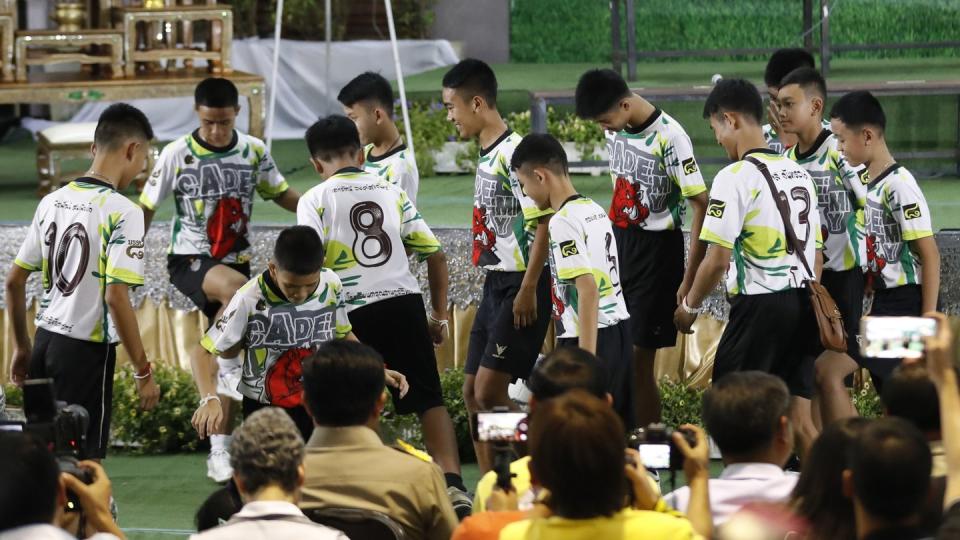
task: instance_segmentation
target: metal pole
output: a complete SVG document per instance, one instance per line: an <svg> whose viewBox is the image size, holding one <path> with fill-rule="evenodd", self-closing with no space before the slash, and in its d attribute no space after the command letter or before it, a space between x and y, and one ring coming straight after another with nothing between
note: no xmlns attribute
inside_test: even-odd
<svg viewBox="0 0 960 540"><path fill-rule="evenodd" d="M813 25L812 14L812 0L803 0L803 30L804 34L803 47L808 50L813 49L812 23Z"/></svg>
<svg viewBox="0 0 960 540"><path fill-rule="evenodd" d="M626 8L627 56L627 79L634 82L637 78L636 67L636 23L635 0L626 0Z"/></svg>
<svg viewBox="0 0 960 540"><path fill-rule="evenodd" d="M325 74L324 78L325 82L325 94L328 99L332 99L330 74L331 56L332 26L332 17L331 0L325 0Z"/></svg>
<svg viewBox="0 0 960 540"><path fill-rule="evenodd" d="M389 34L391 42L398 86L401 107L404 124L407 149L415 160L415 154L414 143L407 104L404 81L399 56L398 47L393 16L391 0L384 0L387 18Z"/></svg>
<svg viewBox="0 0 960 540"><path fill-rule="evenodd" d="M266 145L269 151L272 147L273 129L274 125L276 101L278 92L277 84L278 78L279 55L281 43L282 19L284 0L278 0L277 5L275 19L275 31L272 72L271 81L269 88L269 100L266 131Z"/></svg>
<svg viewBox="0 0 960 540"><path fill-rule="evenodd" d="M611 12L612 62L612 69L620 74L622 68L621 59L621 44L622 44L620 32L620 4L621 0L610 0Z"/></svg>
<svg viewBox="0 0 960 540"><path fill-rule="evenodd" d="M830 58L829 15L829 6L826 0L820 0L820 8L822 20L820 24L821 36L820 44L821 62L821 73L825 78L829 75Z"/></svg>

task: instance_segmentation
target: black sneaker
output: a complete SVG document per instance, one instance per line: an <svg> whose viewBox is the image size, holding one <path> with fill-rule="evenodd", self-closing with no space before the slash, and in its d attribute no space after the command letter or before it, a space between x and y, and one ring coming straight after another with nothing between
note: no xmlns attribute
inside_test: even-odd
<svg viewBox="0 0 960 540"><path fill-rule="evenodd" d="M471 515L472 511L472 498L470 494L453 486L449 486L447 489L448 496L457 516L460 521Z"/></svg>

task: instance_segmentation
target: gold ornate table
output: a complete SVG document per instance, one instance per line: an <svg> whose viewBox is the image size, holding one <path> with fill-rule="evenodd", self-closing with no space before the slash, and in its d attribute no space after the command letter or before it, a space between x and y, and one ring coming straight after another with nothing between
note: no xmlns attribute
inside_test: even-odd
<svg viewBox="0 0 960 540"><path fill-rule="evenodd" d="M7 82L14 80L14 37L16 26L15 14L0 13L0 80Z"/></svg>
<svg viewBox="0 0 960 540"><path fill-rule="evenodd" d="M57 30L28 30L16 32L16 81L27 82L27 68L31 65L48 65L64 63L97 64L108 64L111 68L111 75L114 79L123 77L123 33L112 30L91 29L69 32L64 32ZM84 46L101 47L105 46L109 48L109 53L88 51L84 52L79 48ZM40 51L31 56L30 48L48 49L46 52Z"/></svg>
<svg viewBox="0 0 960 540"><path fill-rule="evenodd" d="M97 79L83 73L42 73L30 78L30 82L0 83L0 104L33 103L71 103L193 96L196 84L210 75L204 70L176 70L178 71L143 74L133 78L113 79ZM249 134L263 138L265 115L265 81L260 75L235 71L224 77L236 84L240 95L248 97Z"/></svg>

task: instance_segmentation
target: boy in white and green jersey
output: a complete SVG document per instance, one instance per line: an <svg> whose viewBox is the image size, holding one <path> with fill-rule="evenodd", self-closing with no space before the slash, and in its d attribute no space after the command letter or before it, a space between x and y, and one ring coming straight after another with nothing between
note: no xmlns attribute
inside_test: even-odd
<svg viewBox="0 0 960 540"><path fill-rule="evenodd" d="M613 404L628 430L636 427L632 369L632 340L629 333L628 314L621 287L617 248L610 221L603 209L592 200L577 193L569 177L567 159L561 144L552 135L532 134L525 137L513 154L511 168L515 171L525 193L542 209L551 208L555 212L549 223L550 264L553 281L553 315L559 345L576 346L595 354L606 364L607 390L613 397Z"/></svg>
<svg viewBox="0 0 960 540"><path fill-rule="evenodd" d="M676 345L677 333L672 317L679 300L689 288L707 246L699 239L707 204L707 190L695 158L689 136L676 120L630 90L622 77L610 69L587 71L579 80L575 97L578 116L597 122L606 132L613 196L609 214L623 272L622 281L627 307L631 315L637 395L637 416L642 426L660 419L659 393L654 372L656 350ZM687 200L693 209L689 257L685 268L684 239L682 229Z"/></svg>
<svg viewBox="0 0 960 540"><path fill-rule="evenodd" d="M783 153L796 144L797 140L795 135L784 130L780 124L778 95L782 79L791 72L800 68L815 68L815 60L809 52L801 48L785 48L775 51L771 56L765 68L764 79L768 94L767 113L768 123L762 126L763 136L769 148L778 153ZM824 127L829 127L828 123L824 121Z"/></svg>
<svg viewBox="0 0 960 540"><path fill-rule="evenodd" d="M400 414L416 414L421 422L428 451L445 473L449 487L461 493L467 492L462 481L453 424L444 405L434 348L444 341L448 318L447 295L448 274L445 256L437 239L403 189L361 170L362 150L356 125L345 116L333 115L321 119L308 129L305 136L312 163L323 181L302 196L297 211L297 223L314 228L326 245L325 267L335 271L343 284L346 309L357 338L380 353L389 367L403 373L410 380L411 392L403 399L394 391L395 410ZM427 315L418 281L411 271L407 253L416 254L419 260L426 263L432 311Z"/></svg>
<svg viewBox="0 0 960 540"><path fill-rule="evenodd" d="M848 349L845 354L818 348L816 366L821 405L820 410L824 424L856 414L844 381L860 364L859 337L865 283L863 269L866 257L864 222L868 177L865 166L854 167L840 154L836 137L828 128L823 127L823 114L826 97L826 83L818 71L812 68L798 68L782 79L778 95L780 123L783 130L796 136L799 142L786 151L786 156L796 162L810 174L817 190L823 240L824 269L820 280L837 304L848 338Z"/></svg>
<svg viewBox="0 0 960 540"><path fill-rule="evenodd" d="M365 72L353 79L342 88L337 98L344 107L344 114L356 123L361 142L364 146L364 157L363 170L403 189L412 203L416 204L419 181L419 175L416 163L412 154L404 143L401 135L393 119L394 105L393 91L388 81L378 73Z"/></svg>
<svg viewBox="0 0 960 540"><path fill-rule="evenodd" d="M214 430L223 418L222 405L213 382L214 356L234 358L242 355L242 375L238 390L242 395L244 417L265 406L282 407L295 422L306 441L312 433L313 423L302 402L302 365L319 346L334 339L355 339L346 311L342 284L334 271L323 267L324 245L314 230L305 226L296 226L282 230L275 241L273 257L266 270L246 283L231 300L224 312L206 332L192 358L194 374L202 400L192 421L202 438ZM388 374L392 384L400 384L396 374Z"/></svg>
<svg viewBox="0 0 960 540"><path fill-rule="evenodd" d="M815 278L822 263L821 253L820 216L816 209L816 191L809 174L793 161L769 149L764 143L761 130L762 100L755 86L742 78L719 81L708 96L704 110L718 141L735 162L718 172L711 187L710 202L701 236L711 246L690 291L676 311L675 319L680 330L689 334L703 301L727 272L726 287L731 307L729 319L717 348L712 378L716 381L728 373L746 370L759 370L779 376L785 381L792 394L791 417L794 431L805 449L817 435L810 413L810 399L813 394L813 361L807 352L816 341L815 322L803 282ZM789 241L777 200L786 202L788 219L803 249L799 254ZM771 177L776 193L768 186L767 175Z"/></svg>
<svg viewBox="0 0 960 540"><path fill-rule="evenodd" d="M143 212L120 193L143 168L153 131L142 111L123 103L110 106L100 116L95 134L93 163L86 174L42 198L7 278L7 308L13 329L14 347L12 367L12 381L21 386L25 379L52 378L56 399L85 407L89 415L85 458L102 459L106 454L111 419L112 385L117 343L122 341L134 367L136 383L142 407L147 411L157 404L159 392L142 344L137 320L129 299L129 288L144 285ZM36 332L32 346L27 335L25 286L31 272L41 272L44 292L36 316Z"/></svg>
<svg viewBox="0 0 960 540"><path fill-rule="evenodd" d="M539 209L533 201L523 193L515 174L510 171L511 157L521 138L506 125L497 108L497 79L491 67L477 59L465 59L449 70L443 77L442 99L449 119L463 138L476 138L481 148L476 171L472 222L473 264L486 271L482 300L472 326L465 368L464 397L468 411L490 410L496 407L518 408L508 394L508 386L513 380L528 378L543 345L550 319L550 292L549 273L544 271L548 249L546 224L552 211ZM475 443L480 467L484 472L490 469L492 457L486 444Z"/></svg>
<svg viewBox="0 0 960 540"><path fill-rule="evenodd" d="M147 230L160 203L172 195L175 207L167 265L171 283L197 306L210 322L219 317L236 292L250 277L251 248L248 236L255 194L294 212L299 194L289 187L263 142L234 128L239 108L238 91L232 82L224 78L208 78L198 84L195 91L195 107L200 124L197 130L170 143L164 148L140 197ZM218 482L226 482L232 474L228 456L229 439L224 433L212 436L208 476ZM221 396L239 401L240 362L220 358L218 375ZM224 401L228 416L232 413L228 401ZM235 422L224 422L228 430Z"/></svg>
<svg viewBox="0 0 960 540"><path fill-rule="evenodd" d="M856 91L841 97L833 106L830 113L832 130L838 138L840 150L852 165L865 165L868 171L867 202L865 213L866 235L866 262L869 288L874 290L870 316L918 316L936 310L940 281L940 255L933 233L930 211L924 196L912 174L896 162L887 147L885 139L886 118L879 101L868 91ZM878 388L899 362L872 359L870 369Z"/></svg>

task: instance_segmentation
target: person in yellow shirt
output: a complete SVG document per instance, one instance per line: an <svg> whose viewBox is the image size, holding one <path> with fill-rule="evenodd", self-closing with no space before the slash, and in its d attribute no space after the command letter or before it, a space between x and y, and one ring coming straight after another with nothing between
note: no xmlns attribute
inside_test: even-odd
<svg viewBox="0 0 960 540"><path fill-rule="evenodd" d="M500 540L522 540L546 538L553 540L592 540L598 538L640 538L656 540L685 540L702 538L688 519L667 513L626 507L628 485L624 480L625 473L638 493L637 485L643 486L642 477L628 461L623 445L623 424L607 403L583 390L573 390L539 404L529 426L530 473L532 482L550 491L550 496L544 502L551 515L524 520L507 525L500 534ZM690 483L697 486L699 512L710 509L707 491L708 469L708 454L705 434L698 428L683 426L693 429L698 442L692 449L678 433L674 437L675 444L687 457L685 467ZM700 530L708 536L711 531Z"/></svg>

